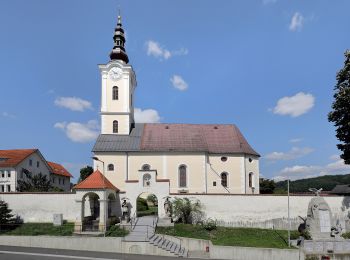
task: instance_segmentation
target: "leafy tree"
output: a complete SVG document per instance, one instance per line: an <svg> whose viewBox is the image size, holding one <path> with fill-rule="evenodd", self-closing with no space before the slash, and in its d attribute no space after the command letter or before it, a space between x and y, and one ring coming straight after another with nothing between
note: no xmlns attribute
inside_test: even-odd
<svg viewBox="0 0 350 260"><path fill-rule="evenodd" d="M16 219L12 213L11 215L12 210L8 208L8 204L5 202L1 200L0 201L0 224L13 224L16 220Z"/></svg>
<svg viewBox="0 0 350 260"><path fill-rule="evenodd" d="M153 205L157 205L158 204L158 200L156 196L153 194L151 194L147 196L147 201L151 202Z"/></svg>
<svg viewBox="0 0 350 260"><path fill-rule="evenodd" d="M80 175L79 182L83 181L84 180L93 173L93 168L91 166L87 166L80 169Z"/></svg>
<svg viewBox="0 0 350 260"><path fill-rule="evenodd" d="M263 194L270 194L274 193L275 187L276 189L276 185L274 181L275 180L263 179L265 178L260 178L259 181L260 189L260 193Z"/></svg>
<svg viewBox="0 0 350 260"><path fill-rule="evenodd" d="M185 224L191 224L195 222L199 222L201 219L203 215L202 208L202 206L199 200L191 200L188 198L175 198L175 199L172 203L173 215L175 219L179 222L181 222Z"/></svg>
<svg viewBox="0 0 350 260"><path fill-rule="evenodd" d="M18 182L17 191L22 192L48 192L52 190L52 188L53 188L49 179L47 179L47 176L41 173L34 175L29 171L26 169L22 168L22 172L25 174L26 178L25 180L18 180Z"/></svg>
<svg viewBox="0 0 350 260"><path fill-rule="evenodd" d="M328 121L333 122L336 127L336 136L341 143L337 145L338 149L342 151L341 157L346 164L350 164L350 50L347 50L344 55L345 55L345 59L344 66L338 73L336 77L337 83L334 88L335 92L334 96L334 101L332 105L332 111L328 115Z"/></svg>

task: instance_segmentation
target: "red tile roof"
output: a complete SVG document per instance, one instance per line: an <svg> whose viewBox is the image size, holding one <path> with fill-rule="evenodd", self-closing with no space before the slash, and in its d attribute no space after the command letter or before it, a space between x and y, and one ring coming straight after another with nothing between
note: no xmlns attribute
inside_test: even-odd
<svg viewBox="0 0 350 260"><path fill-rule="evenodd" d="M52 162L47 162L51 169L52 169L52 173L58 175L68 177L73 177L62 165Z"/></svg>
<svg viewBox="0 0 350 260"><path fill-rule="evenodd" d="M145 124L143 131L140 150L149 151L186 151L190 152L205 151L211 153L218 153L222 154L229 153L242 153L260 156L248 143L238 128L234 125L230 125L194 124Z"/></svg>
<svg viewBox="0 0 350 260"><path fill-rule="evenodd" d="M74 189L110 189L118 191L120 190L117 188L105 177L103 175L99 170L97 170L94 172L83 181L74 186L73 190Z"/></svg>
<svg viewBox="0 0 350 260"><path fill-rule="evenodd" d="M26 158L32 154L38 151L38 149L17 149L13 150L0 150L0 167L13 167L17 166L20 163Z"/></svg>

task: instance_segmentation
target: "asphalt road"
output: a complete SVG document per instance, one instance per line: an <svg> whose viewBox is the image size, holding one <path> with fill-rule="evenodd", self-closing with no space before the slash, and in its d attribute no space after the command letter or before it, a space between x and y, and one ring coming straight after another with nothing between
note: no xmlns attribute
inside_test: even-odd
<svg viewBox="0 0 350 260"><path fill-rule="evenodd" d="M49 249L35 248L17 247L5 246L0 246L0 260L76 260L125 260L150 260L171 259L173 260L177 258L171 257L144 255L122 254L112 253L94 252L86 251L64 250Z"/></svg>

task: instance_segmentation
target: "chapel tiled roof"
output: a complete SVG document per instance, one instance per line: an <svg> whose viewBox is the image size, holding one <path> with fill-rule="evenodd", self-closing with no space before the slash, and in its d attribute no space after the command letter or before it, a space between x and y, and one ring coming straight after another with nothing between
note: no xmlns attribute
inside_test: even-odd
<svg viewBox="0 0 350 260"><path fill-rule="evenodd" d="M225 125L219 124L215 125L209 124L164 124L149 123L145 124L136 124L129 135L99 135L92 152L134 151L173 152L206 152L216 154L244 154L260 156L248 143L238 128L234 125Z"/></svg>
<svg viewBox="0 0 350 260"><path fill-rule="evenodd" d="M62 165L52 162L48 162L48 164L52 170L52 173L58 175L68 177L73 177Z"/></svg>
<svg viewBox="0 0 350 260"><path fill-rule="evenodd" d="M89 176L84 180L73 187L73 189L110 189L118 191L120 190L114 186L99 170L96 170Z"/></svg>
<svg viewBox="0 0 350 260"><path fill-rule="evenodd" d="M15 149L13 150L0 150L0 167L14 167L16 166L29 156L34 153L38 151L38 149Z"/></svg>

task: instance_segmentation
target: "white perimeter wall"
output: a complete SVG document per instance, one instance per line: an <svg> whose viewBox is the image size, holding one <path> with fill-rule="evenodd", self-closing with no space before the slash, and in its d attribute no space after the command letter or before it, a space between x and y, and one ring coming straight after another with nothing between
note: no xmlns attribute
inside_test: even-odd
<svg viewBox="0 0 350 260"><path fill-rule="evenodd" d="M203 210L208 218L209 217L228 222L233 221L249 221L256 222L287 217L287 196L253 195L196 195L188 194L187 197L199 199L203 205ZM9 208L12 209L14 214L17 214L23 218L25 222L52 222L53 214L58 213L63 214L63 219L74 222L79 215L81 210L79 205L76 201L76 193L1 193L0 198L9 204ZM291 217L296 218L299 216L305 217L307 213L308 204L312 196L291 196L290 201ZM345 200L349 202L349 197L335 196L324 196L334 214L346 214L340 210ZM184 197L187 195L169 195L173 198L178 197ZM132 206L135 206L135 202L131 201ZM121 197L128 196L123 194ZM162 207L161 203L158 207Z"/></svg>
<svg viewBox="0 0 350 260"><path fill-rule="evenodd" d="M76 197L76 193L7 193L9 194L3 193L0 196L0 200L4 200L9 206L9 208L13 210L12 213L18 215L26 222L53 222L53 214L63 214L63 219L71 222L75 222L77 216L78 218L81 210L79 206L75 201Z"/></svg>
<svg viewBox="0 0 350 260"><path fill-rule="evenodd" d="M203 205L203 210L208 217L224 221L250 221L255 222L286 217L288 217L287 209L288 197L286 196L252 195L186 195L191 198L199 199ZM313 196L290 196L290 214L291 218L298 218L298 216L306 217L309 202ZM341 214L341 207L345 197L339 196L326 196L324 197L331 209L333 214ZM170 195L173 197L181 198L186 196L180 195Z"/></svg>

